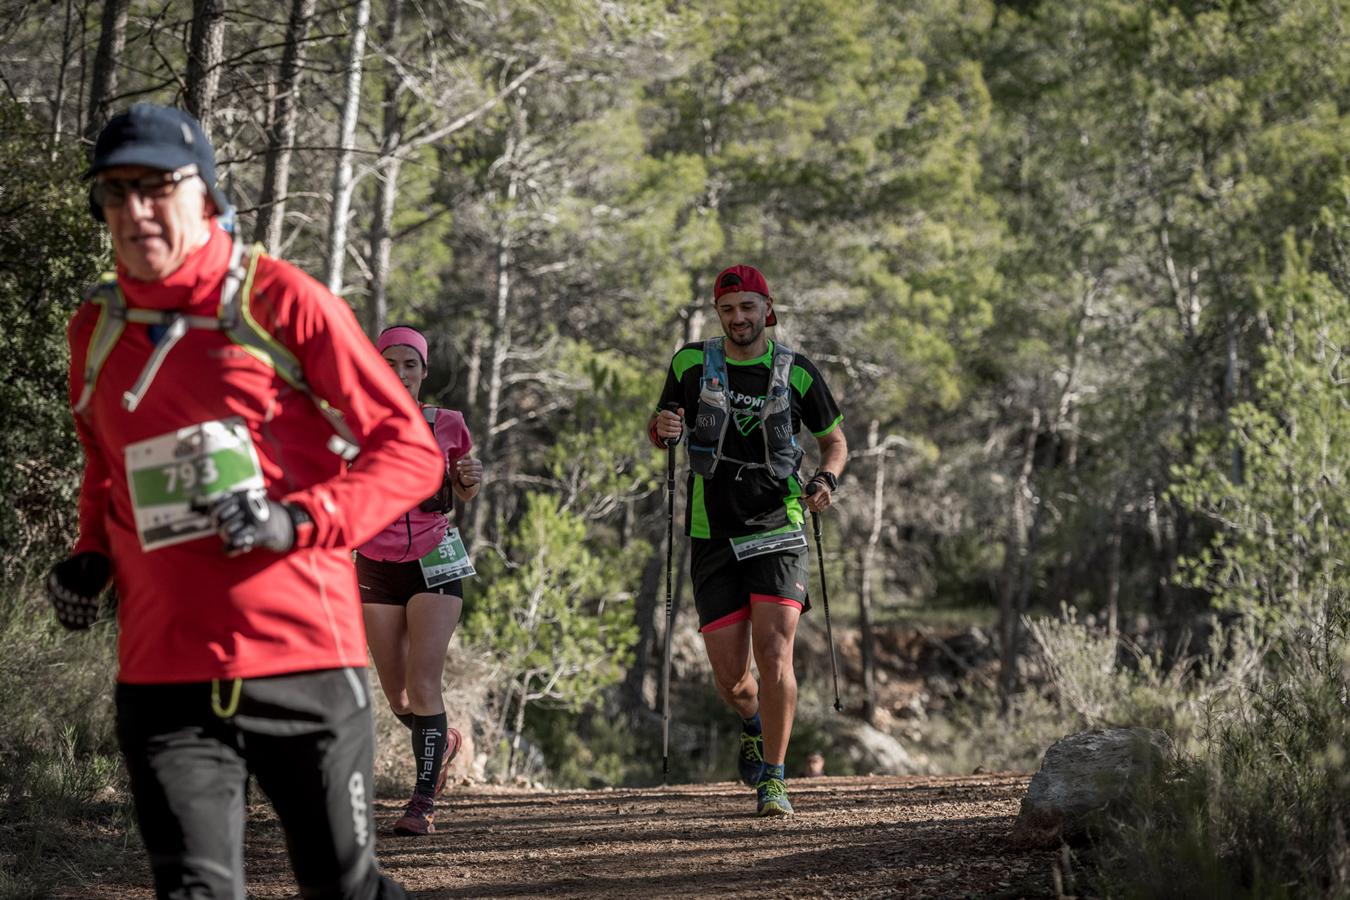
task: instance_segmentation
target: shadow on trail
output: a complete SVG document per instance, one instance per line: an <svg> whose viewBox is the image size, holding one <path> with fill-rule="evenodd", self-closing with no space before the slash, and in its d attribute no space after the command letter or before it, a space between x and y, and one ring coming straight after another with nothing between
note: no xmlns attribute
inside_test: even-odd
<svg viewBox="0 0 1350 900"><path fill-rule="evenodd" d="M963 832L961 853L967 870L997 869L1006 849L1007 819L1000 816L975 819L907 822L881 828L867 824L842 828L792 828L791 823L754 821L766 828L739 829L732 839L710 844L705 836L696 847L670 847L648 851L610 847L607 853L578 853L575 847L530 847L533 865L528 876L507 859L464 859L476 872L472 884L421 891L420 898L551 896L619 897L714 896L752 892L777 896L796 896L905 894L950 854L950 848L932 837L955 830ZM648 834L652 841L668 840L668 834ZM744 841L747 832L756 832L757 843ZM570 855L554 861L548 857L565 851ZM780 840L764 843L764 835L776 835ZM677 855L681 864L675 871L670 864ZM410 864L418 854L410 852Z"/></svg>

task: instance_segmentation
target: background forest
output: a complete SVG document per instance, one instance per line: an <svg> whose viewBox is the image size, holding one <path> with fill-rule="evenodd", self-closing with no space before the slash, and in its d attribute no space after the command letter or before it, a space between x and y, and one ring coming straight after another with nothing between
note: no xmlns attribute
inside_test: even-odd
<svg viewBox="0 0 1350 900"><path fill-rule="evenodd" d="M115 624L75 637L58 631L37 586L72 538L79 460L65 398L65 322L110 254L79 183L91 137L111 114L140 99L183 104L201 118L214 142L237 233L304 268L348 301L373 335L386 324L412 323L429 333L434 360L424 399L465 411L489 480L465 517L479 569L447 685L453 713L473 721L483 773L582 786L659 779L659 680L664 621L664 460L643 435L669 357L681 342L714 333L710 280L722 266L747 261L767 273L782 323L777 337L818 361L843 409L852 453L841 496L824 522L832 618L840 645L846 717L832 714L824 624L808 617L801 644L802 712L788 766L823 748L832 773L903 763L916 769L1033 768L1049 740L1089 725L1140 724L1166 728L1179 749L1165 804L1126 824L1103 872L1130 873L1117 893L1175 892L1193 883L1260 896L1350 893L1346 522L1350 436L1350 12L1342 0L895 2L856 0L296 0L247 4L216 0L0 0L0 613L0 806L8 823L56 807L79 816L121 783L107 713ZM680 780L728 777L733 727L705 677L683 567L678 574L673 767ZM24 888L45 837L7 854L0 887Z"/></svg>

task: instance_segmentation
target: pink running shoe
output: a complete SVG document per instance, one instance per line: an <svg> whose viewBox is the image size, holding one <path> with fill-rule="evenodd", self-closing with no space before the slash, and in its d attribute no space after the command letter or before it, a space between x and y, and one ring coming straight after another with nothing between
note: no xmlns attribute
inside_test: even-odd
<svg viewBox="0 0 1350 900"><path fill-rule="evenodd" d="M417 836L435 833L434 818L434 798L423 794L414 793L406 808L403 816L394 823L393 830L394 834L402 836Z"/></svg>
<svg viewBox="0 0 1350 900"><path fill-rule="evenodd" d="M433 796L439 797L443 792L448 780L448 769L451 762L455 759L462 745L462 734L456 729L452 727L447 729L446 740L446 748L442 757L440 769L435 784Z"/></svg>

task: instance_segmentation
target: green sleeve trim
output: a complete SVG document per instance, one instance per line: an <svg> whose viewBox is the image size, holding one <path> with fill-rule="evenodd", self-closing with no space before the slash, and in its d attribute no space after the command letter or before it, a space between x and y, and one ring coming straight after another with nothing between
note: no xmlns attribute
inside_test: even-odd
<svg viewBox="0 0 1350 900"><path fill-rule="evenodd" d="M690 497L690 524L689 533L691 537L702 538L711 538L711 531L705 501L705 485L703 476L695 474L693 478L693 484Z"/></svg>
<svg viewBox="0 0 1350 900"><path fill-rule="evenodd" d="M816 437L822 437L833 431L843 420L843 414L841 413L830 425L821 431L813 432L811 433Z"/></svg>
<svg viewBox="0 0 1350 900"><path fill-rule="evenodd" d="M679 351L672 360L672 368L676 381L681 381L686 371L696 365L703 365L703 350L693 348L686 348Z"/></svg>
<svg viewBox="0 0 1350 900"><path fill-rule="evenodd" d="M790 383L797 389L799 396L804 398L812 385L814 381L813 376L804 368L793 364L790 375Z"/></svg>

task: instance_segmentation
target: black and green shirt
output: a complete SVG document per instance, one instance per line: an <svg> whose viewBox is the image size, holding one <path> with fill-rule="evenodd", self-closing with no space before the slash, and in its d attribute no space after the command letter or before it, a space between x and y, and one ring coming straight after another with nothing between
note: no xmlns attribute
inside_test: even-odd
<svg viewBox="0 0 1350 900"><path fill-rule="evenodd" d="M794 475L780 481L764 468L746 469L724 461L711 479L689 473L686 533L697 538L727 538L756 533L804 521L800 479ZM763 405L771 374L773 342L764 355L750 361L727 360L729 396L733 415L722 449L726 456L744 460L762 460L765 451L758 418L751 413ZM790 377L793 428L799 434L803 425L817 438L828 434L842 422L842 415L819 370L803 355L795 352ZM686 429L691 429L697 412L702 373L704 341L688 343L674 355L657 409L673 401L684 408Z"/></svg>

